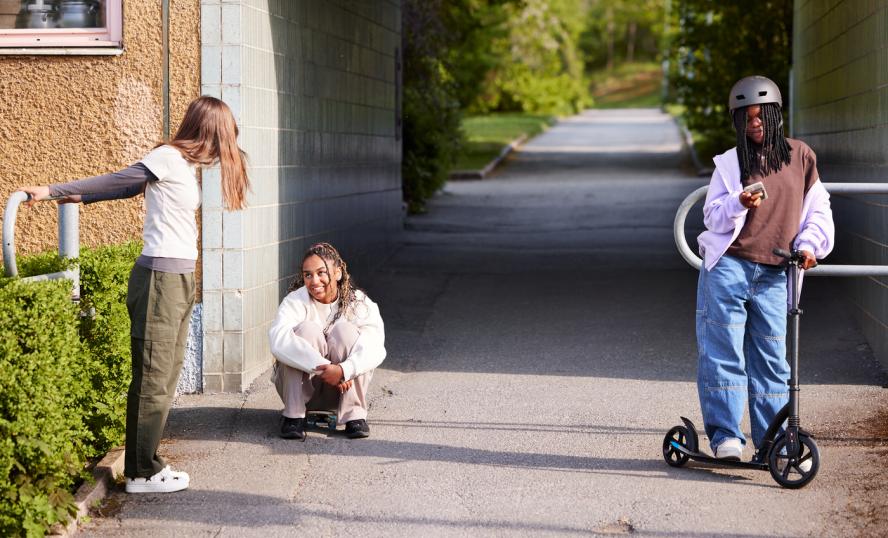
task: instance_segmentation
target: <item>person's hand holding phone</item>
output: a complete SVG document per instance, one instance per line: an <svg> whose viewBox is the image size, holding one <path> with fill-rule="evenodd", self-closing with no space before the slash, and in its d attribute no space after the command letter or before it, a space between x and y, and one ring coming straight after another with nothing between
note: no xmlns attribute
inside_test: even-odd
<svg viewBox="0 0 888 538"><path fill-rule="evenodd" d="M767 198L767 193L762 182L758 182L748 186L746 186L740 194L739 198L741 205L748 209L752 209L761 205L761 202Z"/></svg>

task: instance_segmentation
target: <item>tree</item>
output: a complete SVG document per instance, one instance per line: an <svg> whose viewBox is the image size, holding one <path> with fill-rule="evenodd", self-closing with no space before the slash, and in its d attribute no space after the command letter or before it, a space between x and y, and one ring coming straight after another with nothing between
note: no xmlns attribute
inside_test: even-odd
<svg viewBox="0 0 888 538"><path fill-rule="evenodd" d="M481 92L468 109L474 112L484 112L493 110L556 114L570 114L579 111L591 102L584 77L582 57L577 45L582 29L586 0L524 0L520 2L505 2L498 6L503 20L504 30L491 35L490 48L495 62L486 75Z"/></svg>
<svg viewBox="0 0 888 538"><path fill-rule="evenodd" d="M673 15L676 29L670 52L673 67L670 77L677 101L686 107L685 117L689 128L703 135L715 148L726 149L734 145L734 135L727 112L728 93L732 85L742 77L755 74L765 76L775 81L782 90L785 111L789 109L788 81L791 58L792 4L791 0L748 0L744 2L716 2L709 0L679 0L673 4L675 8Z"/></svg>
<svg viewBox="0 0 888 538"><path fill-rule="evenodd" d="M665 15L665 0L590 0L578 44L584 59L586 72L590 72L603 68L610 70L623 61L630 63L639 60L654 61L660 57L660 43L663 30L663 19Z"/></svg>
<svg viewBox="0 0 888 538"><path fill-rule="evenodd" d="M460 126L462 109L474 101L488 72L499 60L491 51L490 42L505 33L503 6L508 4L508 0L405 0L402 6L403 92L403 142L402 175L403 197L411 212L423 211L426 200L442 187L457 156L462 137Z"/></svg>

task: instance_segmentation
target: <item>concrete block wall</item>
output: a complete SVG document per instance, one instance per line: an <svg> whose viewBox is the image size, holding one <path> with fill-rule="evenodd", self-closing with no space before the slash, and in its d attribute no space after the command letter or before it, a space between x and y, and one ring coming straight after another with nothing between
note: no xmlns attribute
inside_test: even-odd
<svg viewBox="0 0 888 538"><path fill-rule="evenodd" d="M794 7L793 58L793 117L794 135L810 144L818 156L818 168L825 182L888 182L888 0L796 0ZM837 247L829 262L880 265L888 265L888 196L859 196L833 195L832 200L837 230ZM888 361L888 278L860 278L843 281L867 339L882 362Z"/></svg>
<svg viewBox="0 0 888 538"><path fill-rule="evenodd" d="M401 226L402 213L400 172L401 144L396 128L396 56L400 41L400 9L398 1L202 0L202 92L225 99L238 118L241 146L249 154L252 189L245 212L223 211L217 170L208 171L203 177L203 263L204 389L210 391L241 391L272 364L266 334L281 299L298 271L304 249L314 241L329 241L338 247L356 276L385 259Z"/></svg>

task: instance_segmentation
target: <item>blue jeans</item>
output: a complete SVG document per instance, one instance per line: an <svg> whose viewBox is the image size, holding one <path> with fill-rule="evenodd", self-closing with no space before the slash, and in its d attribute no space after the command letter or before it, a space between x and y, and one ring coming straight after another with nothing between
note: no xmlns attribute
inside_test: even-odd
<svg viewBox="0 0 888 538"><path fill-rule="evenodd" d="M696 328L698 347L698 389L705 429L712 450L726 438L735 437L746 443L740 425L748 399L753 443L759 448L770 422L788 401L789 366L786 357L787 276L784 269L724 255L712 270L701 269L698 284L696 315Z"/></svg>

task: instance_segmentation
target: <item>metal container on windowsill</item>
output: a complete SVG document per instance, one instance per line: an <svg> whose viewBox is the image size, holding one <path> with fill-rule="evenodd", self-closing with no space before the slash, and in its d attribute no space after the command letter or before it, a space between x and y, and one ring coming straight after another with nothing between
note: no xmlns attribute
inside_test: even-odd
<svg viewBox="0 0 888 538"><path fill-rule="evenodd" d="M16 20L16 28L45 29L54 28L58 28L58 12L55 0L31 0L23 4Z"/></svg>
<svg viewBox="0 0 888 538"><path fill-rule="evenodd" d="M92 0L62 0L59 5L59 13L58 24L60 28L93 28L99 26L99 2Z"/></svg>

